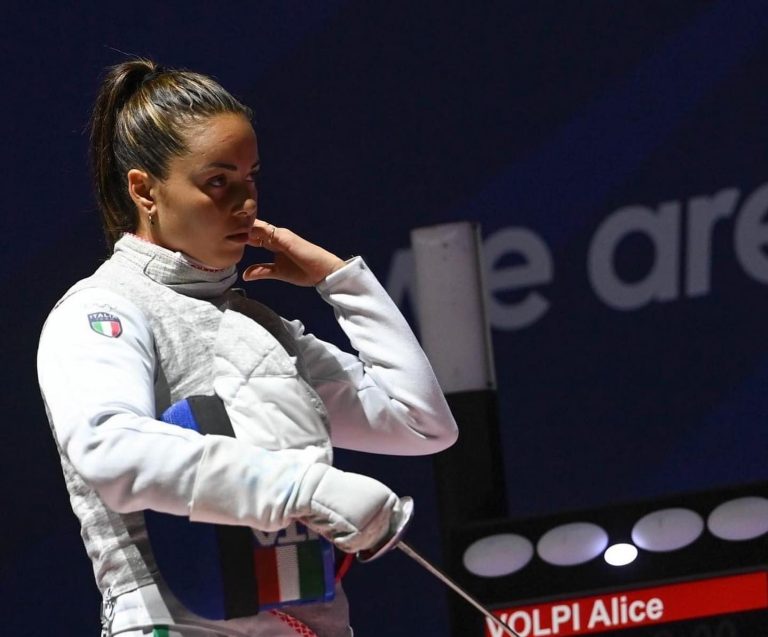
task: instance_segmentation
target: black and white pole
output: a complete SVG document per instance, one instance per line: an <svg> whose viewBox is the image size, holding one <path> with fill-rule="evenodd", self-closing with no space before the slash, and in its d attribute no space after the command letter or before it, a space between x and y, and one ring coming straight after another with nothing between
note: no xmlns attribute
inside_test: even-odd
<svg viewBox="0 0 768 637"><path fill-rule="evenodd" d="M453 556L458 547L454 546L452 531L468 522L507 517L507 504L499 431L495 375L487 310L483 263L479 226L468 221L414 229L411 233L415 269L416 307L421 343L431 362L460 430L458 443L435 457L435 470L445 564L454 563ZM478 625L477 618L458 598L450 597L452 630L455 636L472 634Z"/></svg>

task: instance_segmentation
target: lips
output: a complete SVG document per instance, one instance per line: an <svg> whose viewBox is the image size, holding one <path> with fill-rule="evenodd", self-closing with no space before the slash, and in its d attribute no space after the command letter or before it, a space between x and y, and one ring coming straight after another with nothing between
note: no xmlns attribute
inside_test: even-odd
<svg viewBox="0 0 768 637"><path fill-rule="evenodd" d="M227 239L238 242L245 243L249 240L250 236L250 231L241 231L243 232L234 233L226 236Z"/></svg>

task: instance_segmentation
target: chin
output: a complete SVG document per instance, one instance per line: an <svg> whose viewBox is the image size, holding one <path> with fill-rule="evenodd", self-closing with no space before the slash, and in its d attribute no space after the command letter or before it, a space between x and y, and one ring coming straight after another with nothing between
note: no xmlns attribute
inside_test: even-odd
<svg viewBox="0 0 768 637"><path fill-rule="evenodd" d="M202 255L198 257L187 253L186 256L191 259L199 265L210 269L221 270L237 265L243 256L244 248L234 251L230 249Z"/></svg>
<svg viewBox="0 0 768 637"><path fill-rule="evenodd" d="M245 247L241 246L234 250L230 249L226 250L222 250L220 254L216 255L215 264L214 262L213 267L224 269L237 265L243 258Z"/></svg>

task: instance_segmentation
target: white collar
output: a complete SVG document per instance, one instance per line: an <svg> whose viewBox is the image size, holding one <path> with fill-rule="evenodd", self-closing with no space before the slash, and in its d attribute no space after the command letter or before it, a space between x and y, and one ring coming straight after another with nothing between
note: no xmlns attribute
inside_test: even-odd
<svg viewBox="0 0 768 637"><path fill-rule="evenodd" d="M126 232L115 244L113 258L130 264L134 267L138 267L152 280L187 296L203 299L221 295L234 284L237 278L237 272L234 265L224 269L213 269L197 262L181 252L174 252Z"/></svg>

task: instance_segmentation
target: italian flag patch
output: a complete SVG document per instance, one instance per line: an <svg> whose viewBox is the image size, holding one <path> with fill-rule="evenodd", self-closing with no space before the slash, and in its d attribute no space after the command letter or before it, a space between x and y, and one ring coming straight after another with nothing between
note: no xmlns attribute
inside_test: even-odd
<svg viewBox="0 0 768 637"><path fill-rule="evenodd" d="M88 314L88 318L91 329L97 333L112 338L118 338L122 333L122 327L120 319L116 316L112 314L104 312Z"/></svg>
<svg viewBox="0 0 768 637"><path fill-rule="evenodd" d="M258 584L259 607L263 609L279 607L288 604L314 600L323 600L332 599L334 590L333 565L333 550L330 544L320 538L289 545L256 548L254 552L255 572Z"/></svg>

